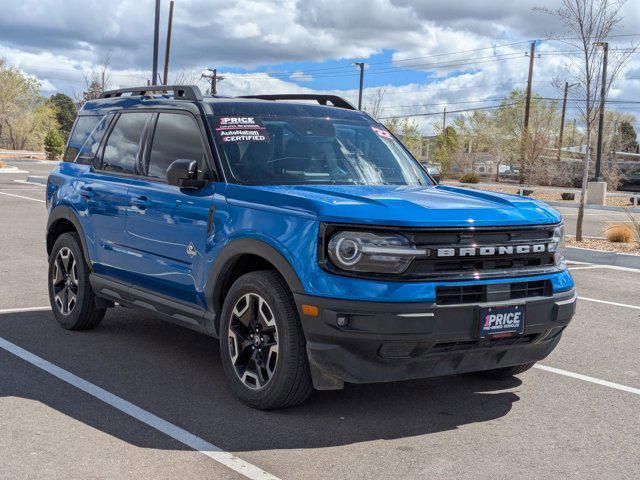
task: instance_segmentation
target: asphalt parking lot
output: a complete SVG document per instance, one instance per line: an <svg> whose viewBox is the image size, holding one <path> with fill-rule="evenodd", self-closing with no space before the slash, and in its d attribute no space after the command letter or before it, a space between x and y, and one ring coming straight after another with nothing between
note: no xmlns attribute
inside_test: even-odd
<svg viewBox="0 0 640 480"><path fill-rule="evenodd" d="M13 181L26 179L26 174L0 176L0 478L279 478L283 479L492 478L640 478L640 356L637 351L640 328L640 271L580 264L571 267L580 295L577 313L557 349L535 369L509 381L490 381L466 375L392 384L349 386L343 391L317 392L303 405L285 411L259 412L240 405L226 386L216 340L164 322L151 315L120 307L111 309L98 329L86 332L68 332L58 327L48 309L44 231L46 216L43 187ZM25 169L45 172L52 167L47 164L30 164Z"/></svg>

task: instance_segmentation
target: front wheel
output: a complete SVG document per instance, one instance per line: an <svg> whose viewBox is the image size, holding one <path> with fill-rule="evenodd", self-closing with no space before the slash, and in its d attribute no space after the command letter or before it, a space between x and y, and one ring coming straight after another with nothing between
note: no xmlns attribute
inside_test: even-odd
<svg viewBox="0 0 640 480"><path fill-rule="evenodd" d="M56 241L51 252L49 259L48 281L50 301L54 316L60 325L66 329L73 330L84 330L96 327L103 319L106 309L97 307L94 294L89 283L89 269L84 257L78 236L73 233L64 233Z"/></svg>
<svg viewBox="0 0 640 480"><path fill-rule="evenodd" d="M235 394L247 405L260 409L273 409L293 406L305 400L312 391L312 385L304 336L291 293L280 275L272 271L259 271L245 274L235 282L225 298L220 325L220 346L223 367Z"/></svg>

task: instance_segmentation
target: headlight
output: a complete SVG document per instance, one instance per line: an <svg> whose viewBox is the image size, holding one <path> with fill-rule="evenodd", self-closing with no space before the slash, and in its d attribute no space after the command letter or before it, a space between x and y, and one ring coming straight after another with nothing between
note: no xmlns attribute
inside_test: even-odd
<svg viewBox="0 0 640 480"><path fill-rule="evenodd" d="M343 270L359 272L400 274L406 270L415 256L426 253L413 247L407 238L401 235L379 233L348 231L342 231L334 234L328 244L328 254L331 261L335 266Z"/></svg>
<svg viewBox="0 0 640 480"><path fill-rule="evenodd" d="M565 225L561 224L554 229L552 238L552 242L549 246L549 251L555 253L555 265L562 265L565 261L565 245L564 226Z"/></svg>

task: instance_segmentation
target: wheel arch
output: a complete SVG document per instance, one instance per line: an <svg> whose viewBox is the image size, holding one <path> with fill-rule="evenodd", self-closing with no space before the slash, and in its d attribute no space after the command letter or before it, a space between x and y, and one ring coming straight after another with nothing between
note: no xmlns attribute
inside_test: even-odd
<svg viewBox="0 0 640 480"><path fill-rule="evenodd" d="M52 210L47 221L46 238L46 246L47 254L50 255L57 238L64 233L71 232L76 232L80 240L85 260L90 270L92 269L92 265L90 261L89 255L83 230L79 220L75 212L69 207L65 205L59 205Z"/></svg>
<svg viewBox="0 0 640 480"><path fill-rule="evenodd" d="M273 270L280 274L293 294L304 292L303 286L298 275L287 259L277 249L263 241L250 238L244 238L230 242L218 255L210 270L205 288L205 294L209 304L209 309L215 312L213 319L214 324L209 326L218 334L220 317L226 294L233 283L242 274L260 270Z"/></svg>

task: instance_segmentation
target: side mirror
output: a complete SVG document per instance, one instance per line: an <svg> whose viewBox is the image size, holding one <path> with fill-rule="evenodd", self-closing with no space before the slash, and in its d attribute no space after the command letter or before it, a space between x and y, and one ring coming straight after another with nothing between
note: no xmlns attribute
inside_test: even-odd
<svg viewBox="0 0 640 480"><path fill-rule="evenodd" d="M208 181L201 179L197 179L197 161L186 159L179 159L172 162L166 170L166 178L168 184L178 186L179 188L194 189L198 189L204 187Z"/></svg>

